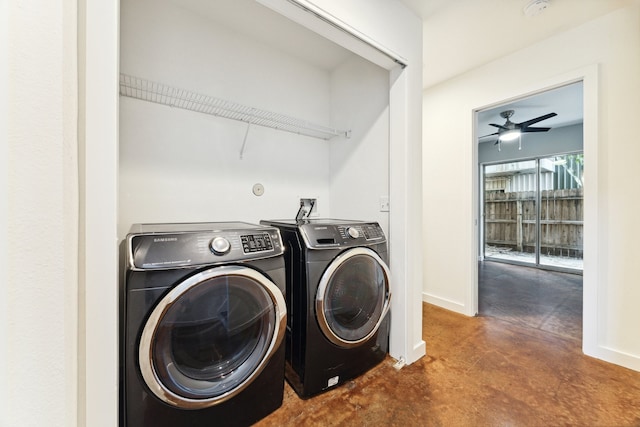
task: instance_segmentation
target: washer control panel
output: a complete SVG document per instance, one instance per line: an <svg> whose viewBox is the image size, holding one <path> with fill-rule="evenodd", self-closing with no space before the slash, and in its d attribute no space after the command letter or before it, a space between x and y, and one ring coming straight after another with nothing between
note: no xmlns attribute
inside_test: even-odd
<svg viewBox="0 0 640 427"><path fill-rule="evenodd" d="M375 222L369 223L326 224L317 224L311 223L299 225L308 248L316 249L356 246L360 246L368 244L386 242L386 238L382 229L379 224Z"/></svg>
<svg viewBox="0 0 640 427"><path fill-rule="evenodd" d="M127 237L127 252L130 268L144 270L177 268L226 262L241 261L278 256L283 253L283 246L278 228L263 226L254 226L242 223L208 223L208 227L202 224L194 224L194 230L182 230L173 232L153 227L150 231L139 233L130 233ZM226 227L219 224L231 225ZM171 224L161 224L167 226Z"/></svg>
<svg viewBox="0 0 640 427"><path fill-rule="evenodd" d="M244 253L253 253L260 252L269 251L273 250L273 245L271 237L268 233L259 234L245 235L241 236L241 240Z"/></svg>

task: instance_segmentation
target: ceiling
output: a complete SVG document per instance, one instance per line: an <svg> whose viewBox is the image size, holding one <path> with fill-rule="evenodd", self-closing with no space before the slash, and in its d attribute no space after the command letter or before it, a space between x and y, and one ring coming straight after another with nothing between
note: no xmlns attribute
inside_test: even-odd
<svg viewBox="0 0 640 427"><path fill-rule="evenodd" d="M547 8L537 15L527 16L523 11L533 0L399 0L423 19L423 87L428 88L562 32L630 4L634 0L549 0ZM583 122L582 85L576 84L546 92L479 112L477 134L481 136L493 133L497 130L488 123L505 124L505 119L499 116L501 111L514 110L511 121L519 123L552 112L559 114L534 126L555 128ZM480 138L479 142L495 142L494 138Z"/></svg>
<svg viewBox="0 0 640 427"><path fill-rule="evenodd" d="M201 18L227 28L233 32L300 59L316 67L331 71L355 54L308 29L253 0L164 0L196 14Z"/></svg>
<svg viewBox="0 0 640 427"><path fill-rule="evenodd" d="M524 9L532 0L399 0L423 19L423 87L429 87L521 49L542 40L632 3L635 0L550 0L547 9L535 16L525 16Z"/></svg>
<svg viewBox="0 0 640 427"><path fill-rule="evenodd" d="M635 0L550 0L550 6L542 13L533 17L526 17L522 9L532 0L398 0L423 19L423 87L429 87L516 51L534 43L628 4ZM352 53L295 23L253 0L165 0L196 13L203 18L217 23L266 44L277 48L323 69L332 70L347 59Z"/></svg>
<svg viewBox="0 0 640 427"><path fill-rule="evenodd" d="M635 0L550 0L549 6L537 16L525 16L524 8L532 0L399 0L423 19L423 87L427 88L466 72L537 42L631 3ZM353 53L286 18L253 0L166 0L238 33L326 70L331 71L350 57ZM558 127L582 121L582 93L564 88L513 102L478 113L478 136L495 132L489 123L505 123L498 113L508 109L516 110L512 122L521 122L553 111L559 115L538 126Z"/></svg>
<svg viewBox="0 0 640 427"><path fill-rule="evenodd" d="M489 123L504 125L505 119L500 116L500 112L507 110L514 110L514 115L510 118L511 122L518 123L544 115L548 113L554 112L558 115L533 125L535 127L547 127L556 128L583 122L583 86L581 82L561 87L478 112L478 121L477 136L490 135L498 130ZM493 144L496 140L496 136L492 136L478 139L480 143L489 142Z"/></svg>

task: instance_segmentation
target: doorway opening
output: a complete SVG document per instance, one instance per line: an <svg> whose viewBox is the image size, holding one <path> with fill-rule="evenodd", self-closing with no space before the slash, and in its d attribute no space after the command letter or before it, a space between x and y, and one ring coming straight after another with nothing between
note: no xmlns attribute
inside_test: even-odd
<svg viewBox="0 0 640 427"><path fill-rule="evenodd" d="M584 172L585 158L583 148L583 81L572 83L477 112L476 119L478 142L478 261L478 314L490 316L582 341L583 280Z"/></svg>

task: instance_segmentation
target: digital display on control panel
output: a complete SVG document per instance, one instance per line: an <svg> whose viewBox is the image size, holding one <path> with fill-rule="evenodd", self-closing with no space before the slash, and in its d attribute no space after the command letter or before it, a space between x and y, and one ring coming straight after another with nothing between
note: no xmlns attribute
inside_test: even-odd
<svg viewBox="0 0 640 427"><path fill-rule="evenodd" d="M244 253L252 253L256 252L269 251L273 249L272 241L268 233L261 234L243 235L242 234L241 239Z"/></svg>
<svg viewBox="0 0 640 427"><path fill-rule="evenodd" d="M363 226L363 231L366 239L369 240L382 238L383 236L382 230L378 227L371 225L367 225Z"/></svg>

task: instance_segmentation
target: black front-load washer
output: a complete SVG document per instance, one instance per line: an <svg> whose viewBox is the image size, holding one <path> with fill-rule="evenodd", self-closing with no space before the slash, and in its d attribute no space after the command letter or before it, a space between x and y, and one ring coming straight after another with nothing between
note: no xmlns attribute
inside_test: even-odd
<svg viewBox="0 0 640 427"><path fill-rule="evenodd" d="M389 330L390 278L386 237L378 223L346 220L312 218L300 220L262 220L261 224L277 227L281 233L285 247L285 260L287 280L286 297L288 312L286 343L286 379L300 397L307 398L330 389L365 372L382 361L388 352Z"/></svg>
<svg viewBox="0 0 640 427"><path fill-rule="evenodd" d="M126 258L122 321L122 365L121 423L127 427L202 426L247 426L270 414L282 405L284 381L284 335L286 327L285 273L281 238L276 228L235 222L231 223L135 224L126 238Z"/></svg>

